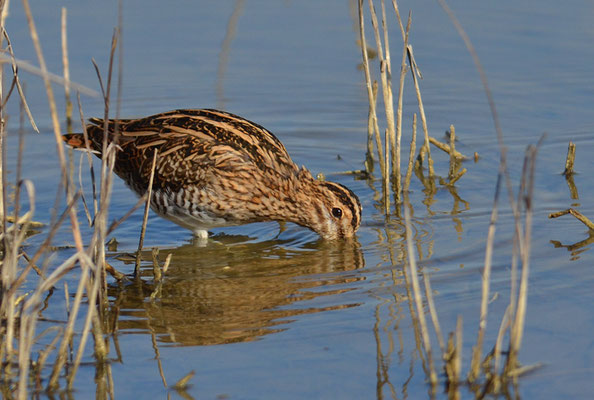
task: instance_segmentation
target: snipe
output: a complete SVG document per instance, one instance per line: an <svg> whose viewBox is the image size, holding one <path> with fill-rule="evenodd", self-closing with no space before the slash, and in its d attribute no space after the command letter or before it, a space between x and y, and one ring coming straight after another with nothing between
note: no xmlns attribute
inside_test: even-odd
<svg viewBox="0 0 594 400"><path fill-rule="evenodd" d="M206 237L209 228L265 221L288 221L311 229L327 240L352 237L361 223L361 205L356 195L346 187L336 183L314 179L307 169L298 167L291 159L282 143L269 131L259 125L227 112L208 109L170 111L138 119L123 119L116 121L108 120L108 142L118 140L114 170L139 196L147 192L154 151L158 151L150 207L161 216L191 230L199 237ZM102 119L92 118L87 126L90 148L101 158L104 131ZM65 142L75 148L86 148L83 134L64 135Z"/></svg>

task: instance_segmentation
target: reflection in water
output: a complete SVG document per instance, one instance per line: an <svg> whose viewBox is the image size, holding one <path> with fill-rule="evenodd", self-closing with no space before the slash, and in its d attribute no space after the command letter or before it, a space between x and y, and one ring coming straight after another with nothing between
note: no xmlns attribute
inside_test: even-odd
<svg viewBox="0 0 594 400"><path fill-rule="evenodd" d="M452 196L454 200L451 212L452 220L454 223L454 227L458 235L457 239L459 242L462 241L462 235L463 231L462 220L456 216L470 209L469 203L460 197L454 185L447 185L446 187ZM464 209L460 210L460 204L464 204Z"/></svg>
<svg viewBox="0 0 594 400"><path fill-rule="evenodd" d="M406 246L404 221L400 218L403 208L385 219L382 228L377 229L378 240L374 245L385 250L386 258L378 266L381 276L371 294L378 302L375 308L373 331L376 347L376 399L408 397L408 386L413 379L419 363L426 378L430 373L430 363L424 353L420 326L411 300L412 296L410 277L405 267L408 261L408 251ZM464 228L460 216L470 209L470 204L459 195L455 185L451 185L440 179L440 186L435 186L435 179L426 178L419 167L416 172L423 186L422 202L425 206L428 215L447 215L452 220L458 241L462 240ZM421 270L424 264L430 261L434 255L435 237L434 226L425 218L412 218L412 240ZM444 190L452 197L452 209L435 211L431 208L437 203L435 195ZM453 399L461 395L457 386L452 385L448 395ZM402 326L412 325L412 337L404 338ZM377 212L382 213L381 196L375 196ZM435 387L428 386L427 397L435 397ZM408 207L411 215L416 215L413 206L409 203L400 207ZM369 180L370 188L377 194L373 181ZM386 271L384 264L387 260L389 267Z"/></svg>
<svg viewBox="0 0 594 400"><path fill-rule="evenodd" d="M554 245L555 248L565 248L569 251L571 255L570 260L574 261L579 259L581 254L590 249L589 245L594 243L594 231L588 231L588 237L582 240L572 244L568 245L563 245L560 241L554 240L549 241Z"/></svg>
<svg viewBox="0 0 594 400"><path fill-rule="evenodd" d="M347 272L363 268L363 257L358 243L315 243L306 248L295 249L283 247L276 241L253 243L242 241L230 243L238 237L220 236L215 239L226 243L209 242L205 248L188 244L173 250L161 251L162 258L172 252L171 264L160 289L160 296L152 301L148 298L154 290L154 285L142 281L119 287L112 284L109 290L114 315L119 315L117 323L120 331L148 331L157 336L158 341L180 345L209 345L256 340L260 336L284 330L291 316L344 308L359 305L354 303L342 303L317 307L308 305L306 301L325 296L352 291L353 287L346 284L365 279L361 274ZM146 253L144 259L150 259L150 254Z"/></svg>

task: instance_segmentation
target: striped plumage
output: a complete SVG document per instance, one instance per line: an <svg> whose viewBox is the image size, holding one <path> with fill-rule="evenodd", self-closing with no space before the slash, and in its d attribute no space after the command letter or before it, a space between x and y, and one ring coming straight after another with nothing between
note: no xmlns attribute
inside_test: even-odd
<svg viewBox="0 0 594 400"><path fill-rule="evenodd" d="M143 195L148 187L154 151L159 151L152 190L151 207L159 215L195 232L197 236L206 237L208 228L264 221L288 221L310 228L324 238L333 239L353 236L361 222L361 205L356 195L347 188L337 183L315 180L307 169L298 167L291 159L282 143L270 132L261 126L230 113L208 109L176 110L138 119L124 119L116 121L108 120L108 143L117 140L118 146L114 170L137 194ZM93 118L87 126L90 147L100 158L105 125L103 119ZM74 148L85 148L83 134L64 135L65 142ZM117 139L113 129L118 131Z"/></svg>

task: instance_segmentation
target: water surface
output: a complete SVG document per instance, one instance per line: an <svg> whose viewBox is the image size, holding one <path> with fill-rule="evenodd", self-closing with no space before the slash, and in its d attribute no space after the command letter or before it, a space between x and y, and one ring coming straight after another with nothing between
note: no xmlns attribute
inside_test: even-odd
<svg viewBox="0 0 594 400"><path fill-rule="evenodd" d="M361 168L364 157L368 107L353 16L347 2L219 2L215 4L181 3L164 9L162 2L129 2L123 6L124 48L121 116L134 117L177 108L221 107L266 126L283 141L296 162L350 187L363 202L364 217L356 245L327 245L310 232L291 224L282 232L275 223L216 229L206 248L193 245L191 233L151 214L145 247L159 246L162 257L172 252L172 263L157 299L151 301L150 252L145 253L145 285L110 283L110 307L118 316L118 333L111 342L115 397L165 397L168 393L158 367L170 385L193 369L197 373L187 394L195 398L426 398L429 389L418 354L403 277L404 227L397 217L384 218L379 201L380 182L335 173ZM525 147L547 132L537 163L530 288L526 329L520 359L525 365L541 362L544 366L519 381L520 398L586 398L592 391L594 318L591 311L593 278L591 245L567 247L589 238L587 228L571 217L549 220L548 213L573 206L593 218L593 182L587 171L592 170L594 79L591 69L594 57L593 5L586 1L565 2L563 7L552 1L480 3L465 0L452 6L475 45L489 79L508 146L511 175L517 188ZM463 370L467 372L478 323L481 269L500 153L486 99L472 60L438 3L401 2L400 9L413 12L411 39L423 76L421 86L430 133L441 140L450 124L455 124L461 153L481 155L478 163L467 162L468 173L457 183L455 193L441 187L428 199L419 180L413 179L411 198L419 265L430 274L443 331L453 331L458 314L465 320ZM97 89L91 57L105 70L113 26L117 25L117 5L70 1L32 4L50 70L60 71L59 6L68 7L71 79ZM42 81L24 73L30 106L43 133L26 135L24 176L34 181L37 191L37 221L50 222L59 172ZM498 295L491 304L486 345L490 350L508 300L513 217L504 200L498 222L492 289ZM134 266L121 255L135 251L142 218L139 211L114 233L120 247L109 253L110 264L128 274ZM7 26L18 58L35 60L20 3L14 2ZM580 199L571 199L562 171L568 140L578 144L575 179ZM90 349L75 385L77 397L91 397L95 391L93 358ZM134 195L117 180L110 210L113 219L122 215L136 202ZM9 165L15 164L19 108L9 103ZM404 118L406 148L416 101L408 79ZM43 315L50 319L65 319L63 296L59 288ZM85 116L104 114L101 99L82 97ZM391 18L392 59L400 59L399 35ZM447 175L447 158L435 149L437 174ZM61 230L54 241L58 245L72 243L68 229ZM43 234L28 239L31 249L41 244ZM72 250L59 250L57 259L67 258ZM235 21L234 34L228 33L229 20ZM86 244L92 229L84 227ZM73 288L76 275L66 279ZM90 177L82 176L88 191Z"/></svg>

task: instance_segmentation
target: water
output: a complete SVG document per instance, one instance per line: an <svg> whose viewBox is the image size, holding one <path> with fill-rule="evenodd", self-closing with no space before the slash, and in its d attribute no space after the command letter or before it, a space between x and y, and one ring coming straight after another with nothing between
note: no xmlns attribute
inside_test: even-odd
<svg viewBox="0 0 594 400"><path fill-rule="evenodd" d="M161 2L126 2L123 7L124 64L121 116L140 116L181 107L221 107L266 126L283 141L296 162L350 187L361 198L365 214L356 247L330 246L319 241L314 233L290 225L280 234L277 224L260 224L215 230L214 238L204 249L194 246L189 232L157 217L150 216L145 247L160 246L162 257L172 252L172 264L161 289L160 300L150 301L152 285L110 285L111 311L119 310L118 335L110 342L115 396L167 397L158 362L169 386L192 370L197 372L188 393L195 398L426 398L428 390L412 328L403 275L404 227L395 216L386 224L377 198L380 184L333 173L360 168L364 157L367 105L353 16L346 2L235 2L180 4L164 9ZM567 246L588 239L587 229L571 216L549 221L548 214L572 206L593 217L590 152L594 151L592 107L594 98L592 5L587 1L557 2L464 2L451 5L471 38L487 74L501 120L513 181L517 187L525 147L547 133L537 161L529 300L525 334L520 359L526 365L541 362L544 366L519 380L518 392L522 398L587 398L591 392L593 368L592 267L591 244L575 248L554 246L553 240ZM411 42L424 77L420 84L431 134L440 140L450 124L455 124L462 154L480 153L479 163L467 162L468 173L457 183L455 195L442 187L428 200L414 177L411 198L421 268L430 274L443 331L453 331L458 314L465 320L463 370L467 372L478 323L481 269L500 153L485 96L472 60L444 12L436 3L400 2L401 13L413 10ZM71 73L73 81L98 89L90 58L106 71L109 44L117 16L117 5L85 2L33 3L32 7L50 70L60 72L59 17L60 5L68 8ZM37 192L37 220L49 223L59 176L45 95L39 78L23 73L31 108L43 133L26 135L24 176L34 181ZM508 300L513 217L503 200L497 230L492 289L498 295L491 303L485 347L490 350ZM120 246L108 255L111 264L128 274L134 267L120 255L135 250L143 214L137 212L114 234ZM7 25L18 58L35 60L20 4L15 1ZM562 173L568 140L577 142L576 178L580 199L571 199ZM89 397L95 392L93 359L90 350L75 382L76 396ZM110 217L121 217L137 200L120 181L115 182ZM9 165L15 165L18 122L17 104L9 104ZM63 292L59 287L43 314L47 319L65 319ZM406 149L416 100L408 78L404 120ZM81 98L86 116L103 115L103 104L99 98ZM396 66L400 58L399 33L391 23L392 58ZM447 175L447 158L435 149L437 174ZM73 242L68 229L61 229L55 240L56 246ZM228 23L236 10L235 32L225 41ZM42 242L43 235L31 236L27 245L33 250ZM72 254L68 248L57 251L58 260ZM90 240L90 228L83 227L85 243ZM75 275L66 278L72 289L77 279ZM59 109L63 110L61 91L57 90ZM89 176L83 173L84 186L89 189Z"/></svg>

